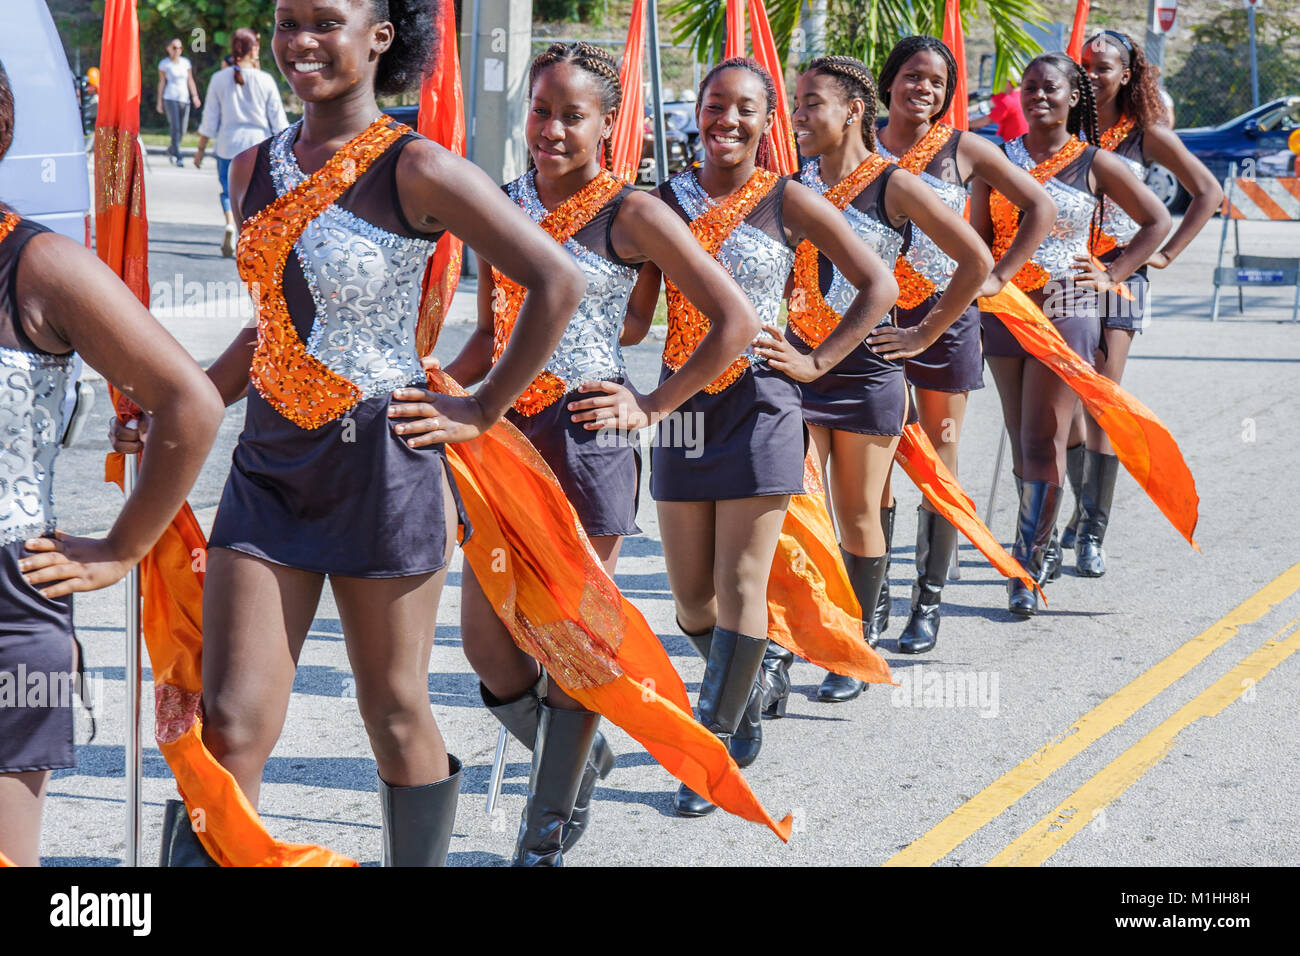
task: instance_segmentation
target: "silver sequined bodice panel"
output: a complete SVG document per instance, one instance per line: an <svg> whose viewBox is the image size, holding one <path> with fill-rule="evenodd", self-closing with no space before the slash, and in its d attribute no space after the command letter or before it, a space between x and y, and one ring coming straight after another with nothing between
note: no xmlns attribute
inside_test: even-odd
<svg viewBox="0 0 1300 956"><path fill-rule="evenodd" d="M747 222L741 222L722 243L717 258L750 300L763 324L775 326L778 322L786 283L794 263L794 250L788 245ZM702 188L692 171L673 177L669 182L677 202L690 219L694 220L716 204ZM767 360L755 352L752 343L743 354L751 364L761 364Z"/></svg>
<svg viewBox="0 0 1300 956"><path fill-rule="evenodd" d="M1090 256L1089 241L1092 221L1099 199L1090 192L1073 187L1052 176L1043 185L1057 206L1058 214L1051 230L1031 258L1046 271L1049 280L1058 281L1074 276L1075 256ZM1007 144L1006 152L1008 157L1021 168L1030 171L1037 165L1028 153L1020 137Z"/></svg>
<svg viewBox="0 0 1300 956"><path fill-rule="evenodd" d="M957 266L956 261L943 252L934 241L913 224L910 244L905 258L917 273L933 283L938 291L944 290ZM937 194L941 201L959 215L963 216L968 196L967 186L958 182L950 182L923 170L918 177ZM894 163L900 162L887 148L878 143L877 148L881 156Z"/></svg>
<svg viewBox="0 0 1300 956"><path fill-rule="evenodd" d="M1129 244L1140 229L1139 225L1131 218L1110 198L1103 198L1103 212L1102 231L1116 240L1116 245L1121 248L1125 247ZM1139 181L1145 181L1146 167L1139 161L1117 152L1113 153L1126 164Z"/></svg>
<svg viewBox="0 0 1300 956"><path fill-rule="evenodd" d="M904 242L904 235L889 225L867 214L850 203L842 211L852 229L891 269L898 258ZM844 316L859 291L843 275L838 268L831 264L833 272L830 287L824 298L828 305L838 314ZM830 189L819 176L820 160L814 160L804 166L800 174L801 183L823 195ZM880 322L891 318L887 312Z"/></svg>
<svg viewBox="0 0 1300 956"><path fill-rule="evenodd" d="M544 369L563 381L568 391L585 382L626 378L626 367L619 341L629 299L639 273L636 267L617 264L571 238L563 246L580 266L587 280L586 293L567 327L553 356ZM535 190L535 171L531 171L507 186L508 195L535 221L539 223L548 215Z"/></svg>
<svg viewBox="0 0 1300 956"><path fill-rule="evenodd" d="M73 355L59 356L0 347L0 546L51 533L56 528L53 504L53 470L62 430L62 405L73 361Z"/></svg>
<svg viewBox="0 0 1300 956"><path fill-rule="evenodd" d="M417 351L415 338L424 272L435 241L397 235L374 225L333 203L310 223L293 246L315 306L315 316L306 349L330 369L360 388L364 400L425 379ZM306 179L291 150L300 124L294 124L276 137L270 149L270 171L277 195L282 195Z"/></svg>

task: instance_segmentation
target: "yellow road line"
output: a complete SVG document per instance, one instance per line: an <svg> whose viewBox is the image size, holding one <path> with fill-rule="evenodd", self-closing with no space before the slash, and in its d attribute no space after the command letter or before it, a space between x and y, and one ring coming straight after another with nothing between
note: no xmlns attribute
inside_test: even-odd
<svg viewBox="0 0 1300 956"><path fill-rule="evenodd" d="M1214 624L1088 712L1061 734L986 787L917 840L885 862L884 866L928 866L937 862L1105 734L1114 729L1235 636L1241 627L1257 621L1300 588L1300 563L1296 563Z"/></svg>
<svg viewBox="0 0 1300 956"><path fill-rule="evenodd" d="M1300 622L1299 617L1186 705L1110 763L1062 803L1014 841L990 861L989 866L1040 866L1095 818L1100 811L1119 797L1165 756L1179 734L1198 719L1217 715L1300 647L1300 629L1294 630L1286 640L1278 641L1280 634Z"/></svg>

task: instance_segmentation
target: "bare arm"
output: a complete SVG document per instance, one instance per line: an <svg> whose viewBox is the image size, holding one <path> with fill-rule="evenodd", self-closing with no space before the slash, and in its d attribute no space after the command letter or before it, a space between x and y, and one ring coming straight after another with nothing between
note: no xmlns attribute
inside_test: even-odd
<svg viewBox="0 0 1300 956"><path fill-rule="evenodd" d="M1120 255L1108 265L1105 276L1097 277L1093 268L1084 268L1085 279L1104 292L1108 284L1121 282L1148 259L1168 232L1170 224L1170 215L1158 198L1130 170L1123 160L1111 153L1100 149L1095 155L1090 174L1100 192L1112 199L1140 226L1139 231ZM1081 269L1088 263L1080 263Z"/></svg>
<svg viewBox="0 0 1300 956"><path fill-rule="evenodd" d="M257 340L257 327L247 327L239 330L231 344L209 368L207 374L217 388L226 407L236 403L248 393L250 371ZM232 160L229 175L230 197L237 230L241 231L245 218L242 209L257 157L257 147L243 152Z"/></svg>
<svg viewBox="0 0 1300 956"><path fill-rule="evenodd" d="M972 193L972 225L992 248L992 228L988 213L988 199L990 188L1002 193L1022 212L1015 237L1005 254L993 267L981 292L986 295L995 293L1008 283L1030 258L1050 231L1058 214L1057 207L1044 187L1029 173L1010 161L997 147L976 136L962 136L959 142L959 161L968 162L976 181ZM977 213L982 219L976 223Z"/></svg>
<svg viewBox="0 0 1300 956"><path fill-rule="evenodd" d="M1178 227L1160 250L1151 256L1147 263L1159 268L1165 268L1181 253L1221 205L1223 198L1223 188L1203 163L1190 153L1180 139L1168 128L1159 126L1147 129L1144 133L1144 152L1152 160L1169 169L1191 196L1191 200Z"/></svg>
<svg viewBox="0 0 1300 956"><path fill-rule="evenodd" d="M475 329L457 356L445 369L446 373L465 388L482 381L491 369L494 340L494 313L495 287L490 264L480 258L477 297L477 316Z"/></svg>
<svg viewBox="0 0 1300 956"><path fill-rule="evenodd" d="M165 75L160 68L158 71L158 77L156 101L156 110L159 114L164 113L163 100L164 89L167 81Z"/></svg>
<svg viewBox="0 0 1300 956"><path fill-rule="evenodd" d="M64 237L46 234L35 237L24 250L16 283L23 321L36 344L51 351L76 350L84 360L152 416L152 440L142 462L136 487L104 540L60 536L57 543L43 538L21 564L28 581L50 598L107 586L119 579L147 553L179 510L201 467L222 419L222 408L215 389L185 350L167 333L113 273L89 251Z"/></svg>
<svg viewBox="0 0 1300 956"><path fill-rule="evenodd" d="M662 272L652 263L648 262L642 265L637 281L629 298L619 344L624 347L639 344L649 332L658 304L662 281Z"/></svg>

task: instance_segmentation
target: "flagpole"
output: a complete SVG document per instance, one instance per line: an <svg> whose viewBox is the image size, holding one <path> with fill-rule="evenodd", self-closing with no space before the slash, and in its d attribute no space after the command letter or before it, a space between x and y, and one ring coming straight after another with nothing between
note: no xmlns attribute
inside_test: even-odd
<svg viewBox="0 0 1300 956"><path fill-rule="evenodd" d="M658 182L666 182L668 178L668 162L661 82L661 67L657 18L657 0L648 0L647 9L648 44L650 49L650 63L652 102L652 124L654 139L654 151Z"/></svg>
<svg viewBox="0 0 1300 956"><path fill-rule="evenodd" d="M142 744L140 734L141 702L141 635L140 618L141 596L138 563L128 573L125 580L126 605L125 610L125 657L126 711L127 730L125 748L126 797L125 802L125 839L124 866L135 867L139 865L142 765ZM134 456L127 456L124 463L123 478L124 493L128 498L134 489L136 473Z"/></svg>

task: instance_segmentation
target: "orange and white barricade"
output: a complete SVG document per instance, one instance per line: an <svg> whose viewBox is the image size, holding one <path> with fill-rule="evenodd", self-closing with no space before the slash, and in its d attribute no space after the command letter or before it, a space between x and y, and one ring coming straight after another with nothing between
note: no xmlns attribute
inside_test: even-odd
<svg viewBox="0 0 1300 956"><path fill-rule="evenodd" d="M1212 321L1217 320L1220 292L1223 287L1237 287L1239 311L1244 313L1243 286L1294 287L1296 291L1293 303L1292 321L1300 320L1300 258L1241 255L1239 224L1241 220L1285 222L1300 222L1300 177L1258 178L1236 176L1237 169L1234 163L1224 186L1225 197L1220 211L1224 222L1214 277L1214 290L1212 302ZM1223 266L1223 260L1230 221L1232 225L1235 250L1231 266Z"/></svg>

